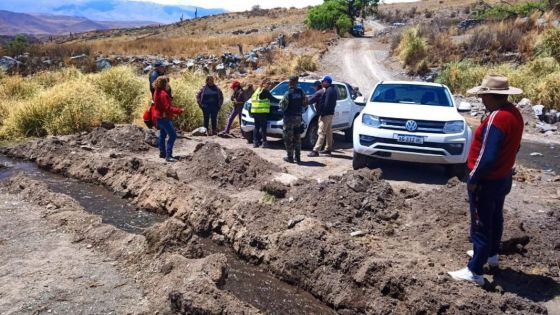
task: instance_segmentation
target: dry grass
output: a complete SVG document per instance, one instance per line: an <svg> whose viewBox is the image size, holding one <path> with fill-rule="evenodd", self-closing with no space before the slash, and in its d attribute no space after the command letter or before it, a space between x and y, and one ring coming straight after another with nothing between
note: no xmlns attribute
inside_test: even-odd
<svg viewBox="0 0 560 315"><path fill-rule="evenodd" d="M517 67L511 64L507 63L491 66L478 65L468 61L464 61L447 64L438 78L438 82L448 85L454 93L465 93L466 90L480 83L484 76L488 74L497 74L507 76L511 85L519 87L524 90L524 95L512 97L515 101L522 97L527 97L535 102L539 102L551 108L560 109L560 64L553 58L548 58L539 58Z"/></svg>
<svg viewBox="0 0 560 315"><path fill-rule="evenodd" d="M83 74L74 69L66 69L51 73L54 80L48 79L48 74L40 73L28 78L16 76L2 78L2 101L0 105L0 139L15 139L24 137L66 134L88 130L97 125L104 119L119 123L139 122L150 96L147 84L147 77L140 76L129 66L119 66L97 74ZM187 131L202 125L202 114L195 101L195 97L205 78L198 74L187 73L182 75L172 77L171 83L174 91L174 105L186 108L185 114L178 118L177 123L180 128ZM226 101L219 116L221 127L224 123L232 105Z"/></svg>

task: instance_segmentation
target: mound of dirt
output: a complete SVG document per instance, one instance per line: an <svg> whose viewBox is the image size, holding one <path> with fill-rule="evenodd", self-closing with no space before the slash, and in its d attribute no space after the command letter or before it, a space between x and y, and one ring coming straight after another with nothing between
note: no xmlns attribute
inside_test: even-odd
<svg viewBox="0 0 560 315"><path fill-rule="evenodd" d="M195 149L193 156L189 157L186 167L193 176L201 179L205 178L212 182L217 183L219 186L232 185L239 187L246 187L256 185L261 179L270 177L275 172L280 172L279 167L265 160L249 149L241 149L229 150L214 142L200 143Z"/></svg>
<svg viewBox="0 0 560 315"><path fill-rule="evenodd" d="M112 129L108 129L101 127L97 128L82 136L76 136L76 144L87 145L103 149L115 149L125 151L139 152L140 151L147 151L151 146L145 141L147 129L132 125L126 124L128 125L119 125Z"/></svg>
<svg viewBox="0 0 560 315"><path fill-rule="evenodd" d="M329 222L335 228L348 233L356 231L357 229L375 234L383 233L385 227L393 222L397 221L400 216L400 212L405 208L404 199L400 194L394 192L391 186L385 181L381 179L381 170L362 169L357 171L350 171L339 177L331 177L328 181L320 183L312 182L294 189L294 198L293 207L313 214L314 217L324 222Z"/></svg>

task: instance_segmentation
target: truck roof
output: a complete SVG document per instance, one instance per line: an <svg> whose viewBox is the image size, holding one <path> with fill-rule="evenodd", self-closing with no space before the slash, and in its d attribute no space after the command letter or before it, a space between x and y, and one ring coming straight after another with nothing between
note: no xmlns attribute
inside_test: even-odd
<svg viewBox="0 0 560 315"><path fill-rule="evenodd" d="M415 81L381 81L377 84L397 84L412 85L416 85L433 86L440 87L445 86L445 85L438 83L429 82Z"/></svg>

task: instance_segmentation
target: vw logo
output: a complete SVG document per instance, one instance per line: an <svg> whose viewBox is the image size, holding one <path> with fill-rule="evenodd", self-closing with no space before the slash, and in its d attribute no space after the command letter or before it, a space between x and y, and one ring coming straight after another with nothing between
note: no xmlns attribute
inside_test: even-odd
<svg viewBox="0 0 560 315"><path fill-rule="evenodd" d="M405 128L409 131L416 131L418 127L416 121L412 120L407 120L405 124Z"/></svg>

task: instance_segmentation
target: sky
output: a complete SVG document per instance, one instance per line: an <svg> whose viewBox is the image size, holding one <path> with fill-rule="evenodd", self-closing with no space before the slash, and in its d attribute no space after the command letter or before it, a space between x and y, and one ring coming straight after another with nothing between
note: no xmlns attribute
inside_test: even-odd
<svg viewBox="0 0 560 315"><path fill-rule="evenodd" d="M311 5L316 5L322 3L324 0L262 0L258 1L254 0L215 0L211 1L205 0L136 0L139 1L143 1L154 2L163 4L184 5L189 5L210 8L223 8L229 11L243 11L251 9L255 5L260 5L261 8L288 7L297 7L299 8Z"/></svg>

